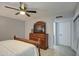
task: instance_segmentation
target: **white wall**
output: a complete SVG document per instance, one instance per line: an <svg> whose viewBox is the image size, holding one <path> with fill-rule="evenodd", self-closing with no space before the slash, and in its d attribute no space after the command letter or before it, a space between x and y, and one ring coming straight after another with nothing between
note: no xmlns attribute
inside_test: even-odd
<svg viewBox="0 0 79 59"><path fill-rule="evenodd" d="M75 12L73 17L73 21L75 18L79 13L79 4L78 2L75 10Z"/></svg>
<svg viewBox="0 0 79 59"><path fill-rule="evenodd" d="M14 35L22 37L25 37L25 22L23 21L16 20L11 18L0 16L0 40L4 40L13 39L13 37Z"/></svg>
<svg viewBox="0 0 79 59"><path fill-rule="evenodd" d="M29 38L29 33L31 33L31 29L33 29L33 27L34 23L38 21L42 21L46 22L46 31L48 35L48 42L49 48L53 48L53 19L48 18L50 19L45 18L47 19L43 18L45 19L33 19L26 21L25 26L25 36L28 40Z"/></svg>

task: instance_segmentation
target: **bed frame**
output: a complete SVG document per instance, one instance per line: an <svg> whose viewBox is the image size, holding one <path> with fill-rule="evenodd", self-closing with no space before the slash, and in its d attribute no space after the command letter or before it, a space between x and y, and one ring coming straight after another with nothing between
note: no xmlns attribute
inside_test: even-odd
<svg viewBox="0 0 79 59"><path fill-rule="evenodd" d="M24 38L21 38L14 36L14 40L17 40L29 43L34 45L38 48L39 56L41 56L40 51L40 39L39 37L38 41L29 40Z"/></svg>

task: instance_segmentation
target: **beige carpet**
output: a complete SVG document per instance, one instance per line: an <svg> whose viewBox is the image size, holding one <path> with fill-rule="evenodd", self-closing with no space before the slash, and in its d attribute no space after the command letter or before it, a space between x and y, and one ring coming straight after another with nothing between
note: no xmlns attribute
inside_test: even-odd
<svg viewBox="0 0 79 59"><path fill-rule="evenodd" d="M41 56L75 56L77 54L69 47L61 46L57 46L53 49L49 49L45 50L41 49Z"/></svg>
<svg viewBox="0 0 79 59"><path fill-rule="evenodd" d="M56 50L52 49L49 49L45 50L41 49L41 56L58 56L59 54Z"/></svg>

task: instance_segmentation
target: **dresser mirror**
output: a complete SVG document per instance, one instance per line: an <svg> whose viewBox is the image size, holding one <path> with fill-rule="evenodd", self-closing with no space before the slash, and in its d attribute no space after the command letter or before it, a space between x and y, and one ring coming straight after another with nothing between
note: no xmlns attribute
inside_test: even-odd
<svg viewBox="0 0 79 59"><path fill-rule="evenodd" d="M34 26L34 33L45 33L46 31L46 27L45 22L41 21L39 21L35 23Z"/></svg>

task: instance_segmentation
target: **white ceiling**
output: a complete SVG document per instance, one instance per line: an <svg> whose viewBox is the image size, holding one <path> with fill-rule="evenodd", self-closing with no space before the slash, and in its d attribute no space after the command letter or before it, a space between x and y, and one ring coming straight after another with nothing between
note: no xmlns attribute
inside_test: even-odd
<svg viewBox="0 0 79 59"><path fill-rule="evenodd" d="M41 18L54 17L61 15L65 17L68 17L73 15L75 8L77 3L75 2L23 2L27 4L28 9L36 10L38 12L35 14L31 14L30 12L31 17L27 17L26 15L13 15L18 11L10 9L3 7L6 5L12 7L18 8L19 7L19 3L17 2L0 2L0 16L4 16L16 19L21 20L35 19Z"/></svg>

